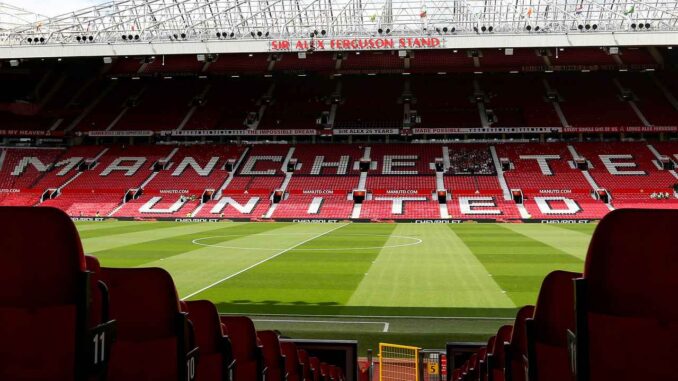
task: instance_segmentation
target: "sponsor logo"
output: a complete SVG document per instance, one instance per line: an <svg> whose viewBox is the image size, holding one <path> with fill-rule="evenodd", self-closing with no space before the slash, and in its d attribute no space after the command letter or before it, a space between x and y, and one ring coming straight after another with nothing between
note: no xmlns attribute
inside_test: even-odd
<svg viewBox="0 0 678 381"><path fill-rule="evenodd" d="M416 190L387 190L386 193L389 194L418 194L418 191Z"/></svg>
<svg viewBox="0 0 678 381"><path fill-rule="evenodd" d="M334 219L323 220L323 219L318 220L310 219L293 219L292 222L299 223L314 223L318 224L331 223L337 223L341 221Z"/></svg>
<svg viewBox="0 0 678 381"><path fill-rule="evenodd" d="M305 190L304 189L303 194L332 194L335 192L332 190Z"/></svg>
<svg viewBox="0 0 678 381"><path fill-rule="evenodd" d="M541 220L540 223L545 224L587 224L591 222L591 220L574 220L562 219L558 219L556 220Z"/></svg>
<svg viewBox="0 0 678 381"><path fill-rule="evenodd" d="M72 221L81 222L100 222L105 220L105 218L101 217L72 217L71 219Z"/></svg>
<svg viewBox="0 0 678 381"><path fill-rule="evenodd" d="M213 219L207 218L177 218L173 220L176 222L218 222L222 221L222 219L212 218Z"/></svg>
<svg viewBox="0 0 678 381"><path fill-rule="evenodd" d="M189 191L184 189L185 190L162 190L158 191L161 193L168 194L185 194L189 193Z"/></svg>
<svg viewBox="0 0 678 381"><path fill-rule="evenodd" d="M0 189L0 193L19 193L22 192L18 189Z"/></svg>
<svg viewBox="0 0 678 381"><path fill-rule="evenodd" d="M545 194L568 194L572 193L572 190L565 189L559 190L549 190L543 189L538 191L540 192L538 193Z"/></svg>
<svg viewBox="0 0 678 381"><path fill-rule="evenodd" d="M415 220L414 223L421 224L458 224L462 223L462 220Z"/></svg>

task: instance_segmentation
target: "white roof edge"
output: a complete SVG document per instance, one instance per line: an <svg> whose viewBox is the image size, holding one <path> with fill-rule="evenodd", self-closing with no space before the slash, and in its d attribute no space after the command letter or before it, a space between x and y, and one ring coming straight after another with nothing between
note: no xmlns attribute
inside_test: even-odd
<svg viewBox="0 0 678 381"><path fill-rule="evenodd" d="M158 42L69 44L23 45L8 47L0 47L0 59L24 59L47 58L141 56L164 55L254 53L297 52L306 50L294 48L299 41L310 43L310 39L291 39L274 41L289 41L293 48L285 50L275 50L271 40L264 39L260 40L218 40L210 41ZM435 49L472 49L495 48L548 48L630 46L638 47L647 46L667 46L678 45L678 32L621 32L613 33L599 32L597 33L549 34L496 34L449 36L445 37L437 36L439 44ZM398 44L400 37L384 37L395 41L393 47L374 47L369 49L332 47L331 41L379 39L383 37L352 37L323 38L325 48L321 51L392 50L416 50L418 47L403 47ZM317 38L313 45L319 46Z"/></svg>

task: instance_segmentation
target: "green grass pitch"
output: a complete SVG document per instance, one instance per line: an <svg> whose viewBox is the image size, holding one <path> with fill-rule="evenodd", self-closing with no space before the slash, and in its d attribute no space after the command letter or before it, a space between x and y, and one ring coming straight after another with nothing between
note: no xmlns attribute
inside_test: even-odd
<svg viewBox="0 0 678 381"><path fill-rule="evenodd" d="M517 307L534 303L543 277L554 269L582 271L586 250L595 225L495 224L366 224L220 223L128 222L112 221L77 223L85 251L99 258L104 267L161 267L171 272L181 299L211 299L222 313L250 315L259 329L275 328L294 338L358 339L362 352L382 341L416 345L427 348L443 348L447 341L484 341L502 325L511 322Z"/></svg>

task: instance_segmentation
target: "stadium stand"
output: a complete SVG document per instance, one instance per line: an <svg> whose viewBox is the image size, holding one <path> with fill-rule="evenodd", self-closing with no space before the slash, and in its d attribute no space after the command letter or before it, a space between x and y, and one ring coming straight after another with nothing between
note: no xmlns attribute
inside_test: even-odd
<svg viewBox="0 0 678 381"><path fill-rule="evenodd" d="M675 144L671 142L590 142L586 143L436 144L245 145L241 144L76 146L66 149L6 148L2 149L3 174L0 201L5 205L57 206L73 217L183 218L187 217L303 219L344 218L415 220L420 219L598 219L616 208L678 208L674 186L678 180L675 170ZM362 187L368 193L364 205L357 211L351 192ZM438 207L434 196L437 190L446 190L445 207ZM366 172L361 172L360 159L368 156ZM274 202L273 193L277 190L284 192ZM520 199L512 199L511 191L519 191Z"/></svg>
<svg viewBox="0 0 678 381"><path fill-rule="evenodd" d="M678 88L675 20L678 2L610 2L578 1L531 1L507 8L505 2L361 2L310 2L303 7L287 0L263 5L247 0L234 6L215 0L179 7L167 0L113 1L76 12L8 28L0 19L0 220L3 252L0 256L0 380L124 380L333 381L354 380L334 358L274 331L258 331L247 316L219 316L217 306L207 301L180 301L170 274L157 268L114 269L101 266L95 257L85 255L72 219L158 219L174 221L266 220L324 222L328 220L434 222L517 222L570 223L600 220L586 256L584 274L556 270L544 278L536 305L519 308L513 326L506 325L448 372L448 380L616 381L677 379L678 328L675 231L678 224ZM504 290L512 275L498 274L497 285ZM371 369L355 373L370 381ZM301 311L311 307L300 300L294 307ZM495 260L485 253L480 262Z"/></svg>

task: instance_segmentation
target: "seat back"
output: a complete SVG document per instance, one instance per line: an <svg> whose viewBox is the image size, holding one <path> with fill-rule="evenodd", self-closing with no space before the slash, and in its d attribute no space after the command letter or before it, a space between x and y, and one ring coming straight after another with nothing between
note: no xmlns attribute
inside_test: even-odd
<svg viewBox="0 0 678 381"><path fill-rule="evenodd" d="M260 380L262 376L263 364L263 360L261 357L261 349L257 342L257 334L253 322L249 318L242 316L221 316L220 319L226 328L226 334L231 343L232 356L235 361L235 371L234 375L235 381L239 381Z"/></svg>
<svg viewBox="0 0 678 381"><path fill-rule="evenodd" d="M298 354L299 360L302 365L302 376L305 381L311 381L313 380L311 371L311 367L310 358L308 354L309 353L302 349L298 349Z"/></svg>
<svg viewBox="0 0 678 381"><path fill-rule="evenodd" d="M101 323L104 319L102 308L104 301L103 299L108 297L108 292L106 291L103 295L101 288L105 288L107 291L107 287L101 280L101 267L97 258L86 254L85 258L87 271L90 272L90 319L90 325L95 325ZM109 304L107 300L105 304Z"/></svg>
<svg viewBox="0 0 678 381"><path fill-rule="evenodd" d="M563 271L554 271L546 276L541 286L533 318L526 321L528 346L528 359L529 375L531 380L565 380L570 381L572 377L570 369L567 334L568 330L574 330L575 323L574 308L574 280L582 276L578 273Z"/></svg>
<svg viewBox="0 0 678 381"><path fill-rule="evenodd" d="M299 381L302 377L302 370L297 348L294 342L288 341L283 341L280 343L282 354L285 359L285 370L287 374L287 381Z"/></svg>
<svg viewBox="0 0 678 381"><path fill-rule="evenodd" d="M510 341L513 329L513 326L509 325L505 325L500 327L497 333L496 338L493 344L494 345L491 356L488 360L488 374L492 381L503 381L505 378L504 374L505 360L506 359L505 352L505 344Z"/></svg>
<svg viewBox="0 0 678 381"><path fill-rule="evenodd" d="M185 364L181 360L187 351L185 340L186 331L184 315L180 313L179 301L171 276L163 269L153 268L123 269L101 268L101 279L108 285L110 296L110 314L118 323L117 342L113 348L108 376L109 381L138 379L151 380L173 380L183 376Z"/></svg>
<svg viewBox="0 0 678 381"><path fill-rule="evenodd" d="M497 338L497 336L491 336L487 341L487 346L484 348L487 348L485 352L486 357L489 359L494 351L494 342ZM489 379L489 369L488 364L489 360L484 363L482 370L481 368L479 379L482 381L485 381Z"/></svg>
<svg viewBox="0 0 678 381"><path fill-rule="evenodd" d="M583 281L577 283L577 352L581 357L588 352L589 379L595 380L601 377L618 380L653 379L674 379L678 373L678 362L674 360L678 341L678 305L675 301L675 292L678 288L678 272L676 228L678 224L678 210L643 210L624 209L611 212L600 222L592 238L586 260ZM578 366L585 362L578 358Z"/></svg>
<svg viewBox="0 0 678 381"><path fill-rule="evenodd" d="M264 331L258 331L257 335L261 343L263 350L264 363L267 369L266 372L266 381L282 381L285 377L285 361L282 356L278 333L274 331L266 330Z"/></svg>
<svg viewBox="0 0 678 381"><path fill-rule="evenodd" d="M324 381L330 381L329 364L324 362L320 362L320 379Z"/></svg>
<svg viewBox="0 0 678 381"><path fill-rule="evenodd" d="M63 380L83 379L83 374L89 304L88 300L89 282L79 235L71 219L62 211L52 208L0 207L0 246L2 250L0 257L0 340L0 379ZM42 328L49 323L49 335Z"/></svg>
<svg viewBox="0 0 678 381"><path fill-rule="evenodd" d="M510 342L510 350L507 354L507 360L505 372L507 380L510 374L511 381L527 381L527 364L525 359L527 358L527 341L525 323L526 319L534 317L534 306L524 306L517 313Z"/></svg>
<svg viewBox="0 0 678 381"><path fill-rule="evenodd" d="M188 310L189 318L193 323L195 334L196 344L200 350L200 357L197 370L197 381L212 381L225 380L225 376L227 371L226 367L230 363L228 354L225 347L225 340L217 309L213 303L203 300L186 302L186 307Z"/></svg>
<svg viewBox="0 0 678 381"><path fill-rule="evenodd" d="M321 363L318 357L310 357L309 360L310 365L312 374L312 380L315 381L320 381L322 378L322 374Z"/></svg>

